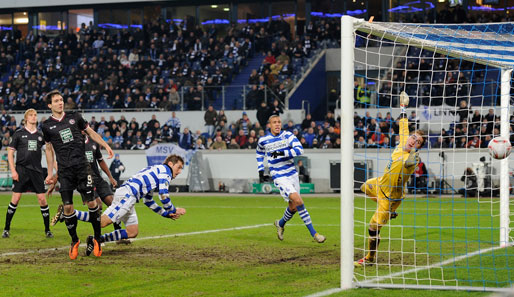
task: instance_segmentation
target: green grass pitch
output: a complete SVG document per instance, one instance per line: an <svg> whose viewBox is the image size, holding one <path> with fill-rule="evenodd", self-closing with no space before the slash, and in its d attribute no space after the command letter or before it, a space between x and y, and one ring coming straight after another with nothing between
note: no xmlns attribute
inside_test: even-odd
<svg viewBox="0 0 514 297"><path fill-rule="evenodd" d="M0 296L92 296L304 296L340 286L340 202L338 197L304 197L306 206L318 231L328 237L324 245L313 242L297 214L286 227L285 240L281 243L276 237L273 221L281 217L286 205L278 195L268 196L172 196L174 205L187 208L187 214L177 221L168 220L158 216L141 204L136 205L140 226L139 238L130 245L106 244L101 258L83 256L85 247L80 248L79 259L72 261L68 259L67 250L70 240L64 224L60 223L53 228L55 239L45 239L41 215L34 195L26 194L22 198L11 226L11 239L0 239ZM381 250L390 249L391 253L381 252L378 266L357 272L356 277L360 279L374 275L387 275L402 269L399 265L385 266L383 260L408 265L421 259L413 256L395 257L402 248L401 242L389 237L389 231L395 232L399 224L419 226L419 228L404 228L403 237L417 239L417 246L402 245L407 254L413 255L429 247L431 264L450 258L457 248L458 253L474 252L478 247L477 239L493 238L495 231L482 230L478 236L469 230L445 229L426 233L425 224L448 226L457 223L490 225L484 210L464 203L457 209L466 209L468 214L475 213L476 217L459 215L454 204L434 200L427 203L420 200L406 202L400 208L400 217L382 231ZM396 296L400 294L423 296L484 296L484 293L443 291L355 289L332 296ZM416 274L422 279L429 274L435 279L442 270L445 279L450 281L460 274L474 280L491 278L493 274L479 268L462 270L445 268L421 271ZM504 269L501 281L510 280L509 268L514 265L503 248L503 257L487 255L472 257L457 264L472 267L480 266L479 261L492 261L497 269ZM364 203L371 203L358 197L355 202L356 258L362 255L363 220L368 221L372 213L363 211ZM11 196L4 193L0 198L0 228L4 225L6 207ZM90 224L79 223L78 232L82 242L92 231ZM52 215L60 201L58 193L49 202ZM441 250L442 257L432 256ZM111 225L103 231L113 231ZM421 216L422 212L434 214ZM482 248L492 246L483 243ZM81 204L78 209L86 210ZM81 201L77 195L75 202Z"/></svg>

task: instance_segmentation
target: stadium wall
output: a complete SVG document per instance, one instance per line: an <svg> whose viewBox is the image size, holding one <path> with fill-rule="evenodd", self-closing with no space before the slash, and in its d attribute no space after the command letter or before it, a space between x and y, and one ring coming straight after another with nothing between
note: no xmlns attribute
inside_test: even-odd
<svg viewBox="0 0 514 297"><path fill-rule="evenodd" d="M171 118L171 111L141 112L134 111L136 112L89 112L83 114L84 118L89 121L95 115L96 121L100 121L102 115L108 121L110 116L114 116L115 120L119 120L122 115L130 122L132 118L135 118L137 122L141 125L143 122L151 120L152 115L156 115L157 120L160 122L161 126L165 124L167 120ZM205 111L176 111L176 116L181 120L181 130L187 127L194 133L197 129L205 133L204 118ZM292 120L296 125L302 122L305 116L303 110L295 109L296 110L289 109L291 110L285 110L281 116L283 124L286 124L288 120ZM232 110L228 111L225 111L229 124L242 118L242 114L243 110ZM257 121L256 114L256 110L246 110L252 124ZM23 118L23 114L9 114L15 117L18 124L20 123ZM39 112L38 116L39 120L43 117L49 117L51 113L43 113Z"/></svg>
<svg viewBox="0 0 514 297"><path fill-rule="evenodd" d="M327 111L327 104L326 96L327 92L326 65L325 66L326 55L323 55L315 65L296 89L289 99L289 107L293 109L300 109L302 106L302 101L308 101L310 105L310 112L314 118L324 118Z"/></svg>

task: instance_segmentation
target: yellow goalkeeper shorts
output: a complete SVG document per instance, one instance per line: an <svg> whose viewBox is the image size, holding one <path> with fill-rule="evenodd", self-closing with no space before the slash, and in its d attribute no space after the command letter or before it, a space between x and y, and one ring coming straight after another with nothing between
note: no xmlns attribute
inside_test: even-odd
<svg viewBox="0 0 514 297"><path fill-rule="evenodd" d="M371 178L361 185L361 191L365 193L368 196L372 198L374 198L378 197L378 192L377 194L378 186L378 178Z"/></svg>
<svg viewBox="0 0 514 297"><path fill-rule="evenodd" d="M369 223L372 228L373 226L375 230L379 230L383 225L387 224L390 218L391 213L395 212L400 205L401 204L401 200L396 201L392 201L388 199L382 195L379 195L377 202L377 208Z"/></svg>

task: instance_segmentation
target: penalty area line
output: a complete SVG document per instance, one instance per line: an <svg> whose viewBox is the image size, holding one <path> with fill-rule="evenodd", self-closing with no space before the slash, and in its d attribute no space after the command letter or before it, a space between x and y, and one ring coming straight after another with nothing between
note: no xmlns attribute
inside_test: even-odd
<svg viewBox="0 0 514 297"><path fill-rule="evenodd" d="M266 224L261 224L245 226L227 228L208 230L189 232L170 234L156 236L152 236L137 238L133 238L129 240L133 241L137 241L158 239L196 235L222 232L243 230L250 229L254 229L268 226L272 226L272 224L268 223ZM55 251L65 250L69 249L69 245L64 247L43 249L22 251L18 252L11 252L1 253L0 257L23 255L35 253L43 253ZM79 245L82 247L86 247L86 243ZM116 242L108 242L105 244L113 244Z"/></svg>

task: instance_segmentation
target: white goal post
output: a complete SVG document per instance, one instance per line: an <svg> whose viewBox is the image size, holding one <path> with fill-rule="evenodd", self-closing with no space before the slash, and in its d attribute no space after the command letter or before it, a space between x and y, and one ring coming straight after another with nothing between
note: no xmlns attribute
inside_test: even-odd
<svg viewBox="0 0 514 297"><path fill-rule="evenodd" d="M514 282L514 277L504 275L514 264L514 252L510 250L512 246L510 211L510 174L508 157L493 164L498 168L497 178L499 182L499 199L492 196L474 198L466 197L461 201L457 194L441 194L443 189L435 187L442 205L446 203L453 219L456 223L450 226L437 226L427 221L424 226L405 222L394 226L400 233L389 232L389 237L383 238L379 251L392 247L383 241L400 241L396 250L402 262L400 266L392 257L368 271L362 268L354 268L354 262L359 256L357 252L365 250L361 243L368 234L361 231L366 229L362 217L370 220L373 203L365 201L364 195L354 189L354 160L358 154L354 147L355 82L355 47L357 31L364 35L365 42L386 40L392 44L410 48L414 47L453 59L471 62L476 65L498 69L500 76L497 83L500 87L493 95L499 97L495 106L477 106L481 112L493 107L501 117L501 136L510 139L510 109L512 72L514 64L514 51L503 54L497 53L506 49L505 44L514 44L514 37L506 37L505 27L514 28L514 24L493 24L490 29L484 29L453 25L404 24L395 23L373 23L343 15L341 23L341 182L340 198L341 202L341 290L360 287L431 289L504 292L511 289ZM407 229L443 232L456 232L462 229L468 241L468 232L473 232L473 227L466 217L465 225L459 225L460 214L454 213L455 201L463 205L464 216L472 214L471 209L476 206L478 227L474 231L485 229L493 239L481 235L469 240L469 244L456 235L433 243L441 246L439 254L435 254L428 246L425 250L416 244L418 238L403 237ZM470 165L475 155L486 154L487 148L471 151L448 149L447 154L462 154ZM430 197L426 196L422 199L426 205L424 217L437 216L444 208L429 210ZM496 281L473 276L474 269L478 272L494 274ZM383 164L383 157L374 151L370 153L366 150L365 157L377 158L376 164ZM488 210L490 214L490 225L480 225ZM380 69L384 65L371 65L371 58L365 65L379 68L379 74L372 79L380 80ZM430 148L422 156L435 154L444 149ZM468 279L461 276L458 268L468 269ZM403 264L404 256L414 257L413 263ZM412 242L413 248L404 254L403 246ZM395 53L388 52L390 64L395 63ZM375 177L380 175L384 168L374 167ZM455 174L464 165L452 164ZM430 131L432 123L419 123ZM465 37L477 40L466 45ZM378 58L378 63L385 63L385 55ZM498 43L494 45L484 41L496 39ZM356 211L363 212L366 216L356 217ZM398 108L391 103L390 109L392 113ZM456 246L465 246L462 251L455 251ZM426 257L424 264L418 263L420 257ZM419 104L408 110L419 111ZM451 124L441 119L441 126ZM405 50L402 54L406 61L408 55ZM478 66L469 72L478 73ZM371 99L370 105L380 106ZM482 259L492 259L493 265ZM501 264L495 263L499 258L501 253ZM446 245L455 249L446 251ZM425 244L429 246L431 242L428 238ZM373 54L380 55L380 49ZM453 37L457 44L452 44ZM408 94L415 97L419 94ZM451 182L451 187L457 187ZM391 70L396 66L390 65Z"/></svg>

